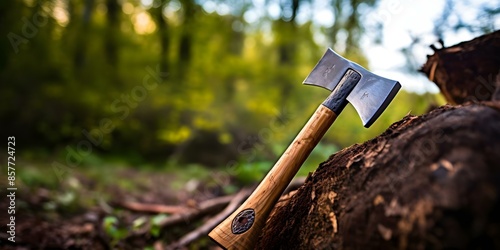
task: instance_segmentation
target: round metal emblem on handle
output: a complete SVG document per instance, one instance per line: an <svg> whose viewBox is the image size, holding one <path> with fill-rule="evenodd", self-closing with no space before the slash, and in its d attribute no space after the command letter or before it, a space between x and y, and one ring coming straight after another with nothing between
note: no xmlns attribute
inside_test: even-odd
<svg viewBox="0 0 500 250"><path fill-rule="evenodd" d="M238 213L235 217L232 222L231 228L233 234L240 234L245 232L251 228L254 222L255 218L255 211L252 209L245 209Z"/></svg>

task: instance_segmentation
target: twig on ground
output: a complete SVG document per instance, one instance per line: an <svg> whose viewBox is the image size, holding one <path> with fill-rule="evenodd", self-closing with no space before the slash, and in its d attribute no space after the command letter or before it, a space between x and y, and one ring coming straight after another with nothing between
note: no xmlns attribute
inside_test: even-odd
<svg viewBox="0 0 500 250"><path fill-rule="evenodd" d="M207 221L200 227L182 237L180 240L166 247L166 249L177 249L185 246L201 237L206 235L213 228L233 212L250 194L253 189L246 188L237 193L227 207L221 212L212 218Z"/></svg>
<svg viewBox="0 0 500 250"><path fill-rule="evenodd" d="M164 228L173 226L183 222L188 222L196 219L204 215L208 214L215 213L223 209L225 205L235 198L237 194L219 197L205 201L200 203L199 208L183 214L177 214L166 218L158 224L160 227ZM301 186L304 182L306 178L296 178L290 184L285 191L284 194L288 193L296 189Z"/></svg>
<svg viewBox="0 0 500 250"><path fill-rule="evenodd" d="M223 209L236 195L229 195L211 199L206 201L201 202L196 208L187 208L184 213L178 213L171 216L167 217L161 221L157 225L161 228L165 228L174 226L183 223L188 223L197 219L205 215L210 214L216 213ZM135 230L129 237L140 236L146 234L150 231L151 225L147 225L139 230Z"/></svg>
<svg viewBox="0 0 500 250"><path fill-rule="evenodd" d="M201 202L194 208L184 207L184 212L179 212L165 218L157 224L162 230L178 225L182 223L189 224L205 216L221 212L203 225L185 236L176 243L177 245L171 245L168 247L180 246L184 246L197 239L205 234L218 223L219 223L241 204L243 200L249 196L254 187L243 189L236 194L218 197ZM297 189L304 183L305 179L300 177L293 180L289 185L283 194L282 198L291 196L291 192ZM160 209L163 205L147 204L147 206L135 206L130 210L145 212L152 212L156 209L158 211L165 211ZM129 235L127 238L134 237L142 237L150 232L152 225L148 222L145 226ZM219 222L214 223L215 219L219 219ZM156 208L151 206L152 205L158 206ZM238 205L232 205L236 202ZM215 225L208 224L209 222L214 224ZM225 212L229 209L229 213ZM226 216L222 216L223 212ZM207 224L212 227L206 226ZM242 199L241 196L245 196ZM218 217L224 217L221 219Z"/></svg>
<svg viewBox="0 0 500 250"><path fill-rule="evenodd" d="M201 237L206 236L211 229L221 222L228 216L250 195L253 188L246 188L237 193L233 198L229 204L224 210L207 221L201 226L187 234L180 239L176 242L169 245L166 249L177 249L185 247L192 242L193 242ZM306 178L297 178L292 181L284 192L284 196L294 195L290 193L295 190L303 184Z"/></svg>
<svg viewBox="0 0 500 250"><path fill-rule="evenodd" d="M189 222L207 214L215 213L223 209L236 195L229 195L225 196L219 197L205 201L200 203L198 208L185 213L180 213L166 218L158 224L161 228L169 227L184 222L189 223Z"/></svg>
<svg viewBox="0 0 500 250"><path fill-rule="evenodd" d="M136 202L121 202L123 203L118 203L118 205L129 210L136 211L136 212L157 213L162 213L173 214L184 213L188 211L193 209L188 207L182 206L171 205L155 204L148 204Z"/></svg>

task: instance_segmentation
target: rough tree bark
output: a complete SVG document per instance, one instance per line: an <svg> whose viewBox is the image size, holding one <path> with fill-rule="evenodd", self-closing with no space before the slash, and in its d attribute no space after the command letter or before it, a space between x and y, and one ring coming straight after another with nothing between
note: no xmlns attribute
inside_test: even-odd
<svg viewBox="0 0 500 250"><path fill-rule="evenodd" d="M493 100L457 106L444 106L421 116L408 116L393 125L379 137L361 144L352 146L333 155L314 172L291 198L277 205L263 231L257 249L441 249L445 248L460 249L500 249L500 98L494 95ZM474 74L464 70L460 62L468 64L473 52L468 52L467 60L447 62L449 49L442 49L428 59L438 61L438 66L433 69L435 79L449 101L455 103L461 103L474 93L481 81L463 82L458 74L471 74L468 79L474 78ZM451 51L467 52L467 48L482 48L477 40L453 46ZM477 64L473 70L489 75ZM496 76L500 64L496 60L496 67L491 67ZM487 58L498 59L499 52L492 57L488 53ZM498 40L498 32L491 35ZM456 80L462 85L454 85ZM460 71L452 73L455 68ZM428 62L425 67L433 64Z"/></svg>
<svg viewBox="0 0 500 250"><path fill-rule="evenodd" d="M481 101L490 100L495 91L495 82L500 82L500 31L497 31L447 48L437 49L434 46L435 54L429 56L427 61L420 70L428 76L430 80L435 82L449 103L454 104L460 104L469 101Z"/></svg>

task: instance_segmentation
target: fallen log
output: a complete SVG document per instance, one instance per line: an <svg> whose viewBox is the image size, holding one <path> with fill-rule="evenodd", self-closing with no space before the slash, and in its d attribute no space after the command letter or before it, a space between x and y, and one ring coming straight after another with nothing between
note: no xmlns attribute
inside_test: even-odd
<svg viewBox="0 0 500 250"><path fill-rule="evenodd" d="M330 157L315 172L287 203L276 208L265 227L257 249L431 249L454 248L465 249L474 248L487 249L500 248L500 181L500 101L456 107L446 105L420 117L408 116L394 124L382 135L365 143L347 148Z"/></svg>
<svg viewBox="0 0 500 250"><path fill-rule="evenodd" d="M496 76L500 66L498 52L490 54L491 50L498 51L499 32L495 32L492 37L482 37L466 43L436 51L422 70L437 83L448 101L453 104L473 101L463 105L455 106L446 105L421 116L408 116L393 125L381 135L362 144L356 144L333 155L319 167L293 195L276 206L261 235L256 249L500 249L500 138L500 88L496 89L497 84ZM480 54L489 60L482 69L480 55L477 59L470 50L480 48ZM496 80L485 83L483 77Z"/></svg>

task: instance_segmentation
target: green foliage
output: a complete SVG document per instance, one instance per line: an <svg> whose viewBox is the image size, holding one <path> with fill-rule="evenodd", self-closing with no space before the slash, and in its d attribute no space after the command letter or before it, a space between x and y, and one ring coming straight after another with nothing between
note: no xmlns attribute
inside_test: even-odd
<svg viewBox="0 0 500 250"><path fill-rule="evenodd" d="M173 181L169 183L170 187L177 190L184 188L185 185L189 180L207 181L211 179L211 175L212 171L201 165L197 164L189 164L181 166L174 164L170 164L166 169L167 174L170 173L174 174L175 172L176 177ZM182 171L179 172L180 168Z"/></svg>
<svg viewBox="0 0 500 250"><path fill-rule="evenodd" d="M247 163L243 163L237 167L237 179L241 182L245 184L253 183L263 178L264 174L269 171L269 170L273 165L273 163L269 161L261 161L257 162Z"/></svg>
<svg viewBox="0 0 500 250"><path fill-rule="evenodd" d="M274 162L270 161L258 161L254 162L244 162L238 165L235 170L237 180L243 184L247 184L254 183L262 179L274 164ZM318 164L324 161L333 153L337 152L337 147L331 144L320 143L316 147L311 153L307 160L299 170L298 175L305 176L310 172L314 171L317 168ZM275 154L274 159L275 161L282 154L285 148L281 146L274 145L275 150L273 150Z"/></svg>
<svg viewBox="0 0 500 250"><path fill-rule="evenodd" d="M29 187L44 187L50 189L56 188L59 184L57 177L51 173L52 170L47 165L41 164L36 167L32 165L24 166L23 167L22 171L16 171L17 176L21 182Z"/></svg>
<svg viewBox="0 0 500 250"><path fill-rule="evenodd" d="M326 161L329 157L332 154L338 151L338 147L333 144L322 143L320 142L316 147L311 153L311 154L301 168L298 173L299 176L306 176L311 172L312 172L317 168L320 163Z"/></svg>
<svg viewBox="0 0 500 250"><path fill-rule="evenodd" d="M161 229L161 227L160 225L163 220L168 217L167 215L163 214L159 214L152 217L151 216L150 222L151 226L150 231L151 235L155 237L158 237Z"/></svg>
<svg viewBox="0 0 500 250"><path fill-rule="evenodd" d="M361 143L372 138L377 135L385 131L392 123L397 121L409 114L415 115L419 115L426 112L430 104L444 104L443 100L438 100L432 95L423 96L404 91L400 91L393 101L384 112L371 127L367 129L363 127L360 119L356 111L352 106L348 105L341 115L330 129L331 133L327 134L326 138L330 139L337 145L344 147L348 146L354 143Z"/></svg>
<svg viewBox="0 0 500 250"><path fill-rule="evenodd" d="M233 4L230 13L222 14L204 9L206 1L153 1L153 6L145 6L139 1L103 1L28 1L16 0L2 3L0 34L14 33L26 39L18 43L2 39L0 65L0 97L4 103L0 108L0 117L5 123L3 128L24 143L24 154L37 158L31 151L42 152L43 158L56 158L63 162L67 161L70 150L78 154L77 169L89 166L104 166L98 170L89 170L97 175L106 175L104 168L116 166L104 163L100 155L124 157L131 165L142 166L146 160L175 171L185 165L186 175L173 184L179 186L190 178L208 178L210 171L205 169L205 165L225 167L228 162L237 161L239 165L237 178L243 182L250 182L259 178L273 163L328 93L321 89L305 87L300 84L325 50L327 42L350 59L366 66L367 62L358 43L363 27L356 9L362 5L366 8L374 5L376 1L332 1L336 22L330 27L321 26L311 20L294 21L298 12L281 12L279 17L264 16L255 22L247 22L244 15L254 7L252 2L217 1L217 4ZM372 128L364 131L354 110L348 107L306 164L313 166L341 147L372 138L411 110L422 114L428 103L424 97L402 92ZM39 179L27 171L22 179L29 184L54 185L52 180ZM299 11L307 1L280 1L281 8ZM133 183L121 182L122 188L133 189ZM26 20L31 20L32 30L27 35ZM245 142L251 150L247 154L240 149ZM44 17L43 22L33 21L36 16ZM247 142L252 135L258 139ZM318 37L327 37L319 43Z"/></svg>
<svg viewBox="0 0 500 250"><path fill-rule="evenodd" d="M103 220L102 224L104 232L111 238L111 243L110 243L113 247L122 239L127 236L128 232L129 231L125 228L118 227L119 223L117 217L111 216L105 216Z"/></svg>

